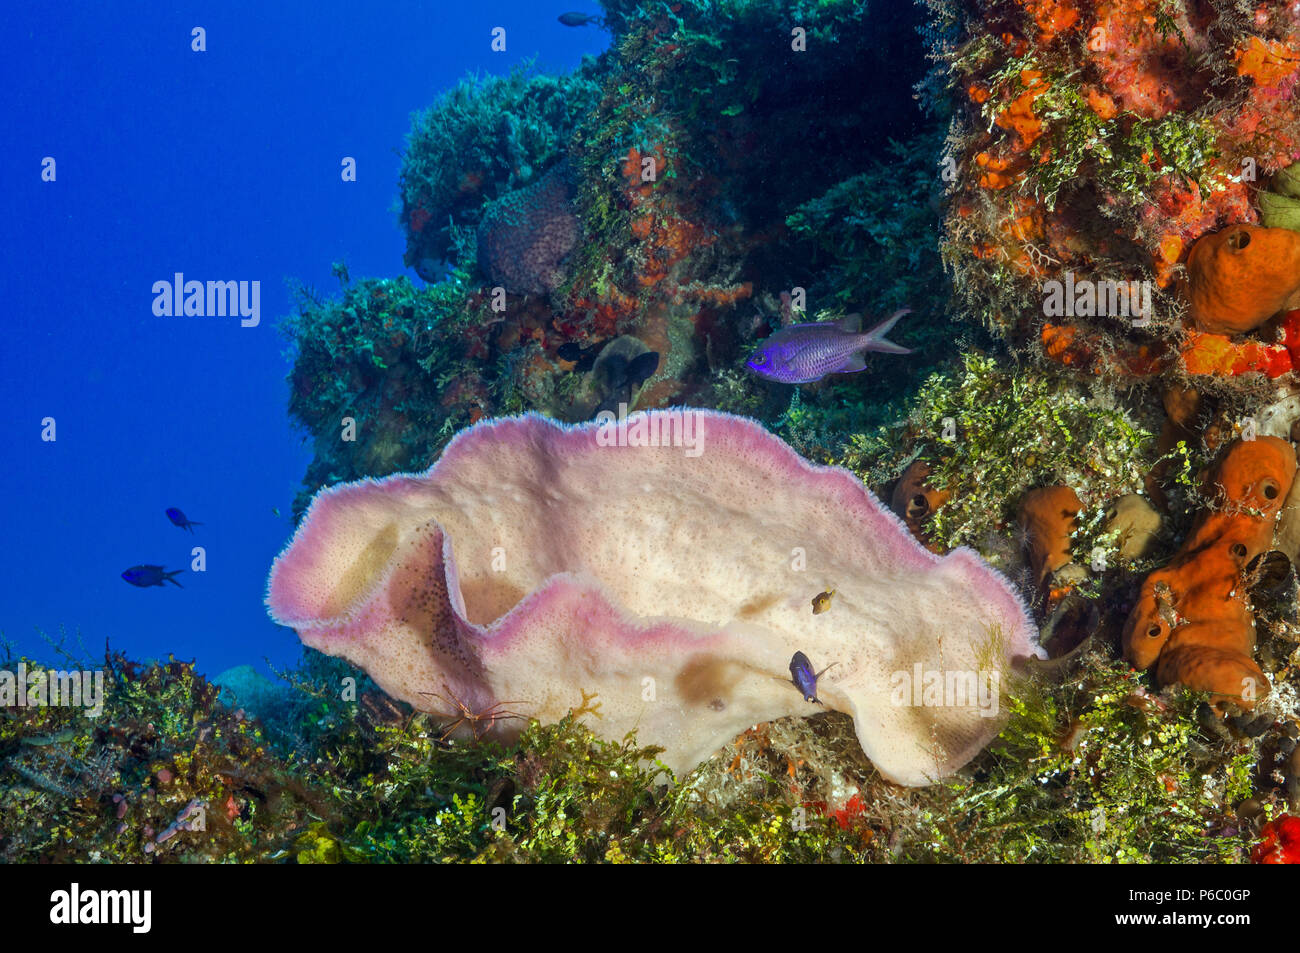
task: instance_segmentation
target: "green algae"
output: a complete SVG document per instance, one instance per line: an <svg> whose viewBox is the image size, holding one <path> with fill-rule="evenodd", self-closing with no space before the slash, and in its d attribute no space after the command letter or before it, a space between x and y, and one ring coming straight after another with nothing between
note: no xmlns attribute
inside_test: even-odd
<svg viewBox="0 0 1300 953"><path fill-rule="evenodd" d="M1142 490L1144 477L1156 461L1151 435L1112 397L1092 393L1073 378L1051 368L1014 368L990 354L969 350L956 365L928 377L907 414L896 423L875 432L852 435L839 461L877 486L902 472L908 462L919 457L934 464L932 484L950 490L953 498L935 516L929 528L944 548L968 543L980 548L992 526L1008 533L1018 501L1029 488L1064 483L1084 491L1090 499L1102 501Z"/></svg>
<svg viewBox="0 0 1300 953"><path fill-rule="evenodd" d="M1033 101L1033 116L1043 122L1043 132L1030 148L1029 186L1049 210L1054 209L1063 190L1074 191L1082 182L1121 201L1137 205L1147 201L1151 186L1163 176L1174 175L1208 190L1216 184L1213 161L1220 133L1209 119L1177 115L1150 120L1125 111L1105 120L1091 107L1080 75L1050 69L1033 51L1010 59L989 78L993 94L982 106L981 117L989 125L1005 105L996 94L1005 89L1016 95L1027 91L1021 72L1034 71L1045 88ZM973 56L971 65L980 61Z"/></svg>
<svg viewBox="0 0 1300 953"><path fill-rule="evenodd" d="M1252 835L1231 823L1232 807L1251 794L1260 741L1203 734L1193 713L1199 699L1183 692L1152 696L1128 667L1093 652L1065 679L1020 678L1005 687L1001 705L1009 720L998 739L958 776L931 788L900 789L878 777L857 747L850 719L838 714L784 720L748 732L688 775L674 781L651 748L597 739L575 711L556 725L529 724L516 743L449 743L429 717L376 705L369 691L346 703L336 688L348 666L310 654L293 676L297 732L275 731L224 706L215 688L178 661L142 666L111 656L112 684L103 718L93 723L44 708L0 721L0 752L58 721L76 737L59 741L69 759L100 765L93 777L84 769L54 794L5 762L13 796L0 823L0 854L10 860L320 863L431 862L1169 862L1242 860ZM206 804L206 826L144 849L192 798ZM128 806L119 819L115 794L124 794Z"/></svg>
<svg viewBox="0 0 1300 953"><path fill-rule="evenodd" d="M1251 773L1258 756L1250 743L1216 743L1201 737L1192 714L1200 699L1188 693L1173 693L1157 699L1146 691L1139 676L1122 663L1093 654L1078 672L1057 686L1022 679L1006 698L1012 721L987 752L988 775L979 782L953 784L955 816L964 816L981 839L996 831L999 843L991 850L957 829L969 850L992 853L999 862L1241 862L1246 846L1225 815L1252 791Z"/></svg>
<svg viewBox="0 0 1300 953"><path fill-rule="evenodd" d="M408 278L360 280L343 285L340 298L326 299L305 288L296 289L298 311L281 322L281 331L292 343L293 370L290 376L289 414L312 437L315 453L304 488L295 501L295 515L300 514L319 485L427 467L455 430L467 425L477 392L462 385L480 378L480 362L471 357L486 331L482 303L472 298L461 272L441 282L417 289Z"/></svg>
<svg viewBox="0 0 1300 953"><path fill-rule="evenodd" d="M579 120L596 106L596 86L587 74L591 64L574 73L561 75L538 73L529 62L503 77L469 77L442 95L433 105L414 116L400 174L401 204L400 223L408 233L406 264L414 267L423 259L449 259L458 246L453 229L477 226L484 200L498 197L530 183L567 151L569 140Z"/></svg>

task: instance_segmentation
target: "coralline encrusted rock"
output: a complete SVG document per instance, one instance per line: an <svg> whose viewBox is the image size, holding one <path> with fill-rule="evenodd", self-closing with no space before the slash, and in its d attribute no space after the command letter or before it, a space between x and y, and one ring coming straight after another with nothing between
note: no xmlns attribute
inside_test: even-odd
<svg viewBox="0 0 1300 953"><path fill-rule="evenodd" d="M756 723L819 711L785 679L793 653L802 650L819 670L835 662L817 687L825 706L852 714L861 746L886 778L916 786L950 774L974 756L1000 729L998 702L1015 659L1038 653L1035 630L1010 584L966 548L940 557L924 549L849 471L811 465L752 420L713 412L674 409L568 428L535 415L484 422L458 435L429 472L340 485L320 492L271 574L268 604L276 621L296 629L305 644L361 665L384 690L420 709L450 716L481 715L476 726L509 737L522 723L491 718L493 710L556 721L594 692L600 709L586 721L599 735L616 740L635 728L639 743L664 746L663 762L680 774ZM834 588L831 610L813 615L811 597Z"/></svg>
<svg viewBox="0 0 1300 953"><path fill-rule="evenodd" d="M502 196L486 209L477 230L478 257L479 267L490 281L513 293L544 294L553 289L563 278L562 263L576 245L579 235L579 222L573 210L574 184L569 161L564 159L533 184Z"/></svg>

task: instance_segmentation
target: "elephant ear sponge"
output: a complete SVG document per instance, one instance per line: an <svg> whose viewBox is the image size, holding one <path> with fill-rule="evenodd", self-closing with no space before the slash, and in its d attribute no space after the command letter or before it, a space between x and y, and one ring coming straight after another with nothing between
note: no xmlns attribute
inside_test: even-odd
<svg viewBox="0 0 1300 953"><path fill-rule="evenodd" d="M271 577L268 602L273 616L314 648L358 663L388 694L455 720L472 714L479 733L508 734L522 725L495 712L554 722L598 697L592 730L614 741L635 730L638 743L663 747L662 761L677 773L685 772L756 723L819 712L785 676L797 651L826 671L815 688L824 706L851 714L862 748L885 777L902 784L921 785L955 772L998 734L1007 710L1001 701L1016 658L1039 654L1036 630L1010 584L969 550L933 555L846 470L811 465L752 420L712 412L672 409L568 429L535 415L480 424L457 436L431 471L333 487L318 495ZM810 601L826 588L836 590L832 608L815 614Z"/></svg>
<svg viewBox="0 0 1300 953"><path fill-rule="evenodd" d="M1288 229L1238 225L1200 237L1192 247L1187 260L1190 298L1190 314L1198 329L1206 332L1231 335L1249 332L1280 311L1300 308L1300 233Z"/></svg>
<svg viewBox="0 0 1300 953"><path fill-rule="evenodd" d="M575 189L570 163L566 158L531 185L507 194L488 206L477 229L478 261L480 269L491 282L517 294L546 294L563 280L562 264L575 247L579 236L579 222L572 208Z"/></svg>

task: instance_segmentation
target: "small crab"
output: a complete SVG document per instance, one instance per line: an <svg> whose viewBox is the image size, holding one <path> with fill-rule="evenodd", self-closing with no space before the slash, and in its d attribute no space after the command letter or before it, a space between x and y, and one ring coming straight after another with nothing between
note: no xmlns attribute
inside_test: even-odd
<svg viewBox="0 0 1300 953"><path fill-rule="evenodd" d="M444 731L438 740L443 743L461 726L468 723L476 742L494 728L498 720L515 719L523 720L524 716L504 708L505 705L521 703L517 701L500 701L479 712L475 712L444 684L445 695L434 692L425 692L421 693L453 704L460 714ZM481 725L486 721L486 726Z"/></svg>

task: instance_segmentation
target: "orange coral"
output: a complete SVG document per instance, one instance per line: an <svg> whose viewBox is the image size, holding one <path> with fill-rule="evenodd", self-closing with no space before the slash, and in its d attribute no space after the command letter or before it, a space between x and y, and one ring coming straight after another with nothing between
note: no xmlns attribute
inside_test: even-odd
<svg viewBox="0 0 1300 953"><path fill-rule="evenodd" d="M1044 45L1049 43L1061 33L1071 30L1078 22L1080 17L1079 12L1072 0L1020 0L1021 4L1033 18L1040 31L1038 42Z"/></svg>
<svg viewBox="0 0 1300 953"><path fill-rule="evenodd" d="M1236 376L1249 373L1262 373L1272 380L1293 370L1292 354L1285 345L1266 345L1250 339L1235 345L1229 336L1188 330L1180 353L1186 370L1191 375Z"/></svg>
<svg viewBox="0 0 1300 953"><path fill-rule="evenodd" d="M984 188L999 190L1013 184L1018 176L1026 167L1026 163L1021 158L1002 158L993 156L987 152L980 152L976 157L976 163L982 170L979 179L979 185Z"/></svg>
<svg viewBox="0 0 1300 953"><path fill-rule="evenodd" d="M582 297L575 302L573 311L577 313L586 312L588 319L591 336L595 338L611 337L617 334L622 323L630 320L640 313L640 303L636 298L625 294L611 284L603 289L601 294L590 298Z"/></svg>
<svg viewBox="0 0 1300 953"><path fill-rule="evenodd" d="M1078 516L1083 504L1070 486L1061 485L1035 489L1026 494L1020 504L1018 518L1026 550L1039 585L1043 585L1051 574L1061 569L1072 561L1070 550L1071 533L1079 526Z"/></svg>
<svg viewBox="0 0 1300 953"><path fill-rule="evenodd" d="M998 126L1016 133L1019 138L1018 147L1021 151L1026 149L1042 135L1043 122L1034 116L1033 109L1034 100L1047 90L1047 84L1042 78L1042 72L1033 70L1023 70L1019 76L1026 90L1010 103L998 116L995 121Z"/></svg>
<svg viewBox="0 0 1300 953"><path fill-rule="evenodd" d="M1162 288L1168 287L1172 280L1175 273L1177 264L1182 254L1185 244L1183 238L1175 233L1167 233L1158 242L1154 265L1157 285Z"/></svg>
<svg viewBox="0 0 1300 953"><path fill-rule="evenodd" d="M1188 62L1197 49L1188 47L1189 39L1194 44L1200 40L1182 13L1175 16L1176 30L1161 29L1155 16L1161 12L1157 0L1113 0L1097 4L1095 24L1089 29L1087 48L1099 71L1104 85L1119 101L1121 107L1146 118L1160 118L1173 109L1186 108L1195 102L1205 81Z"/></svg>
<svg viewBox="0 0 1300 953"><path fill-rule="evenodd" d="M1086 87L1087 100L1090 107L1103 121L1107 121L1115 117L1118 112L1118 108L1114 100L1109 96L1093 87Z"/></svg>
<svg viewBox="0 0 1300 953"><path fill-rule="evenodd" d="M1251 37L1245 47L1236 51L1235 56L1238 75L1250 76L1257 86L1275 86L1300 68L1300 56L1285 43L1272 41L1265 41L1257 37Z"/></svg>
<svg viewBox="0 0 1300 953"><path fill-rule="evenodd" d="M1135 667L1154 670L1159 685L1180 683L1192 689L1210 692L1216 706L1231 700L1248 709L1270 689L1267 679L1252 659L1256 633L1242 577L1250 562L1271 548L1274 523L1296 474L1296 453L1291 443L1271 436L1230 444L1209 481L1216 507L1201 513L1183 545L1167 566L1151 573L1143 583L1138 600L1126 622L1123 634L1124 654Z"/></svg>
<svg viewBox="0 0 1300 953"><path fill-rule="evenodd" d="M1043 323L1040 334L1044 355L1065 366L1091 370L1095 374L1117 371L1129 376L1142 377L1162 372L1171 364L1166 347L1160 342L1146 343L1116 348L1102 334L1075 323L1053 324Z"/></svg>
<svg viewBox="0 0 1300 953"><path fill-rule="evenodd" d="M1300 234L1288 229L1238 225L1200 237L1192 247L1187 261L1192 318L1200 330L1222 334L1238 334L1250 331L1281 310L1300 307Z"/></svg>
<svg viewBox="0 0 1300 953"><path fill-rule="evenodd" d="M1058 325L1044 323L1041 333L1041 341L1045 354L1050 358L1066 366L1090 365L1096 353L1080 341L1081 329L1073 324Z"/></svg>
<svg viewBox="0 0 1300 953"><path fill-rule="evenodd" d="M643 250L644 262L634 279L641 288L649 289L661 285L669 276L671 269L699 249L716 241L716 234L682 216L679 203L668 188L657 187L667 168L663 146L655 146L653 153L641 151L634 147L630 149L623 163L622 172L628 183L627 198L634 213L629 228ZM647 155L654 158L655 181L642 181L643 163ZM678 292L674 286L664 289L669 295Z"/></svg>

